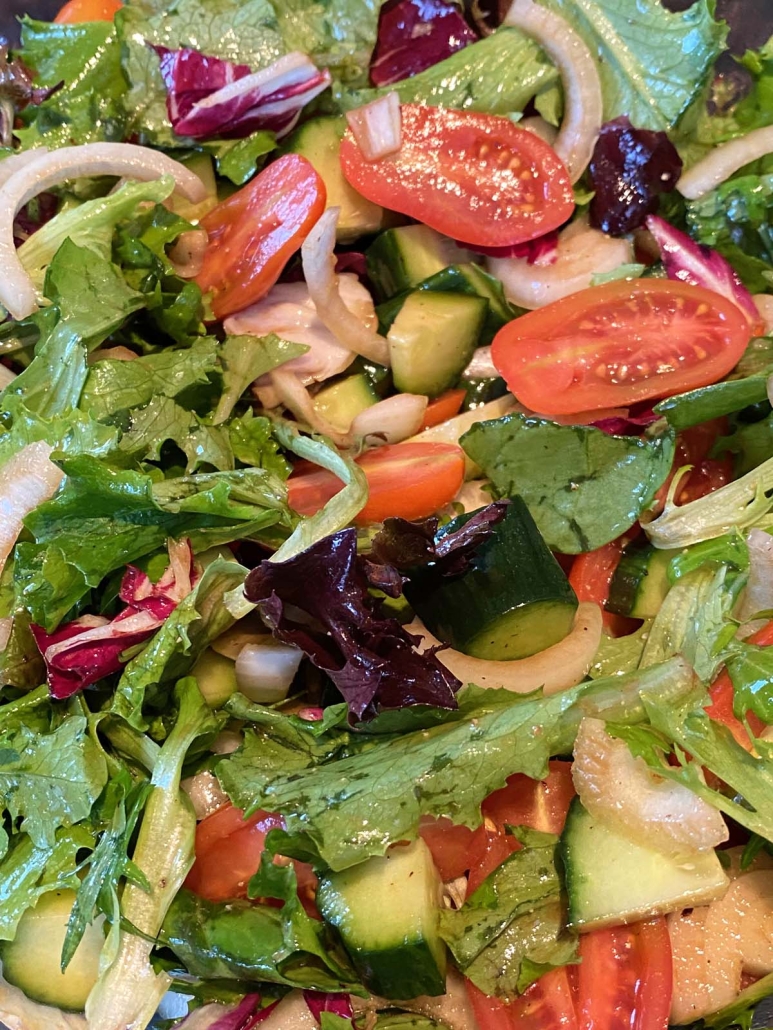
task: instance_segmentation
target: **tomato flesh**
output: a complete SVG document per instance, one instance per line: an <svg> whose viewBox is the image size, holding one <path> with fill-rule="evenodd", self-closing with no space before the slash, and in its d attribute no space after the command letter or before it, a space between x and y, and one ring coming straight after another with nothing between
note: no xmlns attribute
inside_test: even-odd
<svg viewBox="0 0 773 1030"><path fill-rule="evenodd" d="M246 186L218 205L200 221L210 238L200 273L195 279L203 292L212 292L212 310L217 319L222 319L256 302L266 295L278 279L289 259L299 248L325 209L326 193L324 182L309 162L298 154L287 154L271 164Z"/></svg>
<svg viewBox="0 0 773 1030"><path fill-rule="evenodd" d="M367 452L356 460L367 476L369 488L369 500L354 521L359 524L369 524L383 521L386 517L397 516L410 520L428 517L453 499L464 481L464 454L457 445L441 443L403 443L384 446ZM313 515L344 487L334 474L324 470L292 476L288 482L289 502L293 509L303 515Z"/></svg>
<svg viewBox="0 0 773 1030"><path fill-rule="evenodd" d="M621 636L631 632L636 628L636 622L625 617L606 611L604 607L609 597L611 583L621 558L623 549L632 537L630 535L613 541L591 552L586 552L578 555L573 564L569 576L569 582L580 602L596 602L601 608L604 627L611 636Z"/></svg>
<svg viewBox="0 0 773 1030"><path fill-rule="evenodd" d="M748 751L753 751L753 745L745 726L736 716L734 710L734 689L729 673L724 668L716 678L710 689L711 704L705 709L710 718L725 725L730 731L737 742ZM773 621L772 620L748 638L747 643L763 647L773 646ZM752 712L747 712L746 717L751 731L757 737L766 725Z"/></svg>
<svg viewBox="0 0 773 1030"><path fill-rule="evenodd" d="M705 289L676 281L644 279L631 282L619 281L584 290L514 320L499 331L492 344L492 361L520 402L535 411L551 414L569 414L666 397L713 383L725 376L737 364L749 341L752 330L742 312L732 301Z"/></svg>
<svg viewBox="0 0 773 1030"><path fill-rule="evenodd" d="M467 392L463 389L451 389L429 402L419 431L441 424L458 414L464 401Z"/></svg>
<svg viewBox="0 0 773 1030"><path fill-rule="evenodd" d="M471 983L467 982L468 993L480 1030L577 1030L577 1020L567 968L561 968L548 972L527 988L523 995L510 1004L487 996Z"/></svg>
<svg viewBox="0 0 773 1030"><path fill-rule="evenodd" d="M490 247L502 247L534 239L560 226L573 214L574 202L569 175L560 158L546 142L502 117L405 103L402 107L402 143L398 152L376 161L367 161L350 130L345 134L340 151L341 166L346 179L361 195L380 205L412 217L442 233L468 244Z"/></svg>
<svg viewBox="0 0 773 1030"><path fill-rule="evenodd" d="M97 21L112 21L115 15L123 5L121 0L69 0L59 11L54 19L55 23L66 24L73 24Z"/></svg>

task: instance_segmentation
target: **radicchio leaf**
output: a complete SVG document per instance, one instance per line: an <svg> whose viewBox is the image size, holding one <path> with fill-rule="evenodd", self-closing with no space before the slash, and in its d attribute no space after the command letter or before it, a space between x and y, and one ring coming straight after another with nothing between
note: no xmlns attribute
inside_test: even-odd
<svg viewBox="0 0 773 1030"><path fill-rule="evenodd" d="M652 233L661 251L661 256L668 278L703 287L728 298L742 310L755 329L761 327L761 318L752 296L728 261L715 250L699 244L658 216L651 215L646 221L646 227Z"/></svg>
<svg viewBox="0 0 773 1030"><path fill-rule="evenodd" d="M129 649L143 643L156 632L184 597L191 591L193 583L193 557L189 542L170 543L170 565L157 583L152 583L147 574L133 566L128 566L120 587L119 596L128 606L112 620L99 616L87 615L68 623L49 634L41 626L32 624L30 628L37 646L45 661L50 694L54 699L63 700L103 678L119 671L123 665L122 656Z"/></svg>
<svg viewBox="0 0 773 1030"><path fill-rule="evenodd" d="M377 600L368 593L368 582L362 562L357 557L357 530L348 529L321 540L286 562L264 561L249 573L245 586L246 599L256 604L263 618L278 640L301 648L314 664L331 678L357 718L370 718L382 710L420 704L452 709L456 707L455 693L461 685L430 652L420 653L415 649L420 640L408 634L396 619L383 616Z"/></svg>
<svg viewBox="0 0 773 1030"><path fill-rule="evenodd" d="M614 416L598 420L590 424L594 427L610 435L621 436L627 436L640 435L645 428L657 421L661 417L654 412L650 406L638 415L631 412L626 416Z"/></svg>
<svg viewBox="0 0 773 1030"><path fill-rule="evenodd" d="M350 1021L353 1017L353 1012L350 995L342 993L322 993L314 991L304 990L304 998L313 1017L319 1023L322 1012L330 1012Z"/></svg>
<svg viewBox="0 0 773 1030"><path fill-rule="evenodd" d="M296 124L304 106L330 85L331 77L327 70L319 70L308 57L299 53L286 54L263 71L255 73L246 65L238 65L185 48L173 50L157 46L162 77L167 89L167 112L174 131L179 135L196 139L223 138L242 138L258 130L272 131L279 137L286 135Z"/></svg>
<svg viewBox="0 0 773 1030"><path fill-rule="evenodd" d="M477 40L477 36L464 19L457 5L449 0L388 0L381 8L377 41L370 69L371 80L375 86L385 86L408 78L431 67Z"/></svg>
<svg viewBox="0 0 773 1030"><path fill-rule="evenodd" d="M0 45L0 146L9 148L12 144L15 114L30 105L39 105L60 89L63 83L47 88L35 87L31 71L18 59L9 60L8 48Z"/></svg>
<svg viewBox="0 0 773 1030"><path fill-rule="evenodd" d="M528 264L540 267L550 266L555 263L558 257L558 250L559 234L557 229L538 238L504 247L488 247L473 246L459 242L459 245L478 254L496 258L511 258L526 259Z"/></svg>
<svg viewBox="0 0 773 1030"><path fill-rule="evenodd" d="M682 161L676 149L665 133L634 128L627 116L622 116L603 125L594 149L589 168L592 188L595 192L589 211L591 225L613 236L621 236L643 225L646 216L657 211L659 194L674 191L682 169Z"/></svg>

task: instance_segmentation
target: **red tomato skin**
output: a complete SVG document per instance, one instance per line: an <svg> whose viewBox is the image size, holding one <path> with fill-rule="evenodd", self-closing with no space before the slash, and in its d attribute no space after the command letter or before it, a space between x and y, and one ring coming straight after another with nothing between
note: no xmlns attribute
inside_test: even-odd
<svg viewBox="0 0 773 1030"><path fill-rule="evenodd" d="M662 398L716 382L733 369L750 340L750 326L740 309L728 299L703 288L670 280L643 279L630 282L615 282L584 290L516 319L501 329L492 343L492 361L520 402L535 411L560 415Z"/></svg>
<svg viewBox="0 0 773 1030"><path fill-rule="evenodd" d="M469 856L475 831L468 827L456 825L446 818L434 818L426 816L422 818L419 832L430 850L434 863L443 882L447 882L465 874L469 867Z"/></svg>
<svg viewBox="0 0 773 1030"><path fill-rule="evenodd" d="M606 611L604 607L609 597L611 583L620 560L623 549L631 539L630 534L609 543L594 551L578 555L573 564L568 579L579 601L595 602L601 607L604 628L611 636L622 636L633 631L636 626L635 621Z"/></svg>
<svg viewBox="0 0 773 1030"><path fill-rule="evenodd" d="M524 825L539 831L558 835L562 832L570 805L575 793L571 772L571 762L557 760L550 760L548 777L543 781L535 781L521 774L510 777L505 787L490 794L482 804L482 814L500 827Z"/></svg>
<svg viewBox="0 0 773 1030"><path fill-rule="evenodd" d="M521 997L509 1004L487 996L467 980L467 989L479 1030L577 1030L577 1019L567 969L561 968L548 972L528 988Z"/></svg>
<svg viewBox="0 0 773 1030"><path fill-rule="evenodd" d="M54 23L65 24L74 24L97 21L112 21L115 15L123 6L122 0L69 0L59 11L54 19Z"/></svg>
<svg viewBox="0 0 773 1030"><path fill-rule="evenodd" d="M705 709L710 718L725 725L730 731L737 742L748 751L752 751L753 746L745 727L741 721L734 715L734 689L729 673L724 668L716 678L710 689L711 704ZM763 647L773 646L773 621L772 620L748 638L748 643ZM754 736L758 736L766 725L752 712L747 712L747 720Z"/></svg>
<svg viewBox="0 0 773 1030"><path fill-rule="evenodd" d="M420 431L440 424L457 415L460 410L466 395L466 389L451 389L429 402Z"/></svg>
<svg viewBox="0 0 773 1030"><path fill-rule="evenodd" d="M306 159L296 154L286 154L269 165L247 185L219 204L200 221L209 236L209 243L196 282L204 293L213 292L212 309L216 319L222 319L262 299L277 281L289 259L299 248L325 209L326 189L322 179Z"/></svg>
<svg viewBox="0 0 773 1030"><path fill-rule="evenodd" d="M366 474L370 491L368 501L354 521L358 526L381 522L387 517L397 516L410 520L428 517L453 499L464 481L464 454L456 444L408 442L376 448L366 452L356 460ZM291 508L303 515L313 515L344 486L334 474L323 469L290 477L288 483L289 501Z"/></svg>
<svg viewBox="0 0 773 1030"><path fill-rule="evenodd" d="M402 109L402 144L399 152L376 161L366 161L350 129L343 138L340 154L342 170L349 183L365 198L418 220L444 234L473 245L497 248L533 239L561 226L572 214L574 201L569 175L561 159L547 143L503 117L404 103Z"/></svg>

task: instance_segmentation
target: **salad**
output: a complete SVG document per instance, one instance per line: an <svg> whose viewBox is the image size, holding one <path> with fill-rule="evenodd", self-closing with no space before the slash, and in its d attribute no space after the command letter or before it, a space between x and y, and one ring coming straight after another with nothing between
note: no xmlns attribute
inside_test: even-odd
<svg viewBox="0 0 773 1030"><path fill-rule="evenodd" d="M770 1027L773 953L773 39L727 50L729 28L707 0L673 12L656 0L529 0L462 6L448 0L68 0L53 23L23 18L19 48L0 52L0 1017L9 1030L569 1030Z"/></svg>

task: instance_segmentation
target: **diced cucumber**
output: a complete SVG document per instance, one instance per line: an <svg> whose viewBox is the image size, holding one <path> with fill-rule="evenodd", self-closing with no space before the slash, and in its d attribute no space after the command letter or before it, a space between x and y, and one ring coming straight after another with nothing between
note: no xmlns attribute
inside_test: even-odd
<svg viewBox="0 0 773 1030"><path fill-rule="evenodd" d="M455 261L464 260L464 252L450 240L427 226L417 224L388 229L373 242L366 252L368 274L379 300L385 300L416 287L431 276L439 272Z"/></svg>
<svg viewBox="0 0 773 1030"><path fill-rule="evenodd" d="M98 978L100 953L104 944L103 917L99 917L87 927L83 937L65 972L61 972L60 959L68 922L76 896L75 891L62 889L45 893L33 908L26 911L20 920L14 940L2 943L0 954L3 975L7 981L21 990L31 1000L67 1011L83 1011L88 996Z"/></svg>
<svg viewBox="0 0 773 1030"><path fill-rule="evenodd" d="M212 158L207 154L196 153L183 162L187 168L200 178L205 187L206 193L205 199L197 203L186 200L179 191L174 192L168 203L176 214L188 221L194 223L200 220L218 204L218 196L217 185Z"/></svg>
<svg viewBox="0 0 773 1030"><path fill-rule="evenodd" d="M635 541L625 549L612 579L606 608L616 614L643 619L654 618L658 613L671 585L668 579L668 566L677 551L654 548L651 544Z"/></svg>
<svg viewBox="0 0 773 1030"><path fill-rule="evenodd" d="M410 844L392 846L385 857L375 857L344 871L329 873L322 877L317 894L317 904L325 920L337 929L363 982L372 992L387 998L410 998L420 995L442 995L445 991L446 951L439 934L439 917L441 909L442 884L426 844L420 838Z"/></svg>
<svg viewBox="0 0 773 1030"><path fill-rule="evenodd" d="M211 709L217 709L223 706L237 689L237 684L235 672L235 662L208 647L197 660L191 671L191 675L196 679L203 698Z"/></svg>
<svg viewBox="0 0 773 1030"><path fill-rule="evenodd" d="M377 403L379 399L374 390L369 378L364 373L346 377L321 389L314 398L313 405L315 409L337 428L345 432L349 429L354 418L363 411Z"/></svg>
<svg viewBox="0 0 773 1030"><path fill-rule="evenodd" d="M456 294L415 291L407 297L388 334L392 372L397 391L437 396L456 383L461 373L469 362L478 343L481 328L486 316L487 302L481 298Z"/></svg>
<svg viewBox="0 0 773 1030"><path fill-rule="evenodd" d="M325 183L327 194L327 207L340 207L337 235L339 242L348 243L363 235L376 232L384 226L385 210L363 197L349 185L342 172L339 159L340 143L346 128L345 119L336 117L320 117L307 121L291 135L283 148L285 152L294 152L306 158L313 166Z"/></svg>
<svg viewBox="0 0 773 1030"><path fill-rule="evenodd" d="M461 576L437 578L430 567L416 570L405 587L406 597L432 634L456 649L478 658L492 660L519 659L539 652L563 639L571 629L578 602L565 574L543 540L524 501L517 496L511 500L504 518L495 528L490 538L479 547L470 569ZM463 515L451 522L440 532L445 534L461 527L472 515Z"/></svg>
<svg viewBox="0 0 773 1030"><path fill-rule="evenodd" d="M724 894L729 881L714 851L695 854L683 859L676 859L633 842L592 817L576 798L572 803L561 840L561 850L565 870L568 899L568 918L570 926L581 931L607 926L629 923L685 908L709 903Z"/></svg>
<svg viewBox="0 0 773 1030"><path fill-rule="evenodd" d="M507 394L507 385L504 379L500 377L476 379L469 379L465 377L460 384L467 390L462 411L473 410Z"/></svg>

